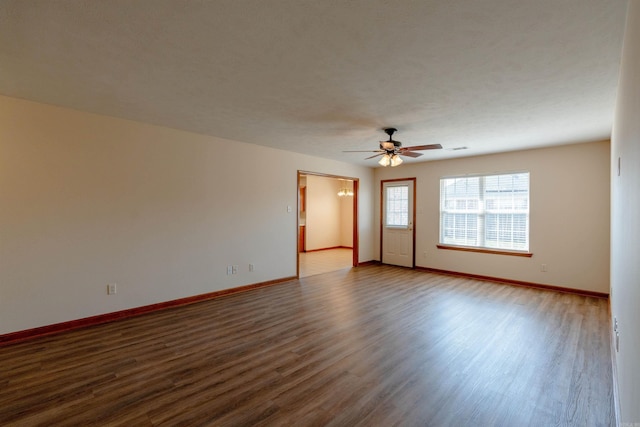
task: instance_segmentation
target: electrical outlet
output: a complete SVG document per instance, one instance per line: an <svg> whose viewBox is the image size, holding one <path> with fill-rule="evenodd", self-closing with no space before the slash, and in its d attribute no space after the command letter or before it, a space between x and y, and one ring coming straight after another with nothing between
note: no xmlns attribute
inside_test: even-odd
<svg viewBox="0 0 640 427"><path fill-rule="evenodd" d="M424 251L423 253L423 257L426 258L427 258L427 251Z"/></svg>
<svg viewBox="0 0 640 427"><path fill-rule="evenodd" d="M232 274L237 274L238 272L238 267L240 266L236 265L233 265L232 268Z"/></svg>
<svg viewBox="0 0 640 427"><path fill-rule="evenodd" d="M541 271L543 272L547 272L547 264L541 264Z"/></svg>
<svg viewBox="0 0 640 427"><path fill-rule="evenodd" d="M117 285L114 283L112 283L107 285L107 294L109 295L113 295L117 293Z"/></svg>
<svg viewBox="0 0 640 427"><path fill-rule="evenodd" d="M233 274L233 269L232 265L228 265L227 268L227 275L229 275Z"/></svg>
<svg viewBox="0 0 640 427"><path fill-rule="evenodd" d="M252 272L254 271L254 264L252 263L250 263L248 267L249 271Z"/></svg>
<svg viewBox="0 0 640 427"><path fill-rule="evenodd" d="M619 352L619 332L616 332L616 339L615 344L616 348L616 352Z"/></svg>
<svg viewBox="0 0 640 427"><path fill-rule="evenodd" d="M618 324L617 317L614 317L614 323L613 328L616 333L618 330Z"/></svg>

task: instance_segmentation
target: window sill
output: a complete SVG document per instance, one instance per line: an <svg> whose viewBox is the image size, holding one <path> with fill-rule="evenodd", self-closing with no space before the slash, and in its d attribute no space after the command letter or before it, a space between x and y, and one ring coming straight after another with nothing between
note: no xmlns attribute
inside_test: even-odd
<svg viewBox="0 0 640 427"><path fill-rule="evenodd" d="M499 249L491 249L479 248L448 245L436 244L438 249L452 250L483 253L490 254L503 255L525 257L532 257L533 253L522 251L518 251Z"/></svg>

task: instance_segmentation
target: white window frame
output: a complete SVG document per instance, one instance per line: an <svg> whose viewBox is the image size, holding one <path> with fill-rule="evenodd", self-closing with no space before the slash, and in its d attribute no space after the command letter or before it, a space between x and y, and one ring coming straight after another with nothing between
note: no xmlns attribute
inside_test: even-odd
<svg viewBox="0 0 640 427"><path fill-rule="evenodd" d="M485 252L522 254L530 257L530 188L531 178L529 171L509 172L440 177L440 212L439 249L455 249ZM520 207L513 203L517 200L512 192L512 206L506 209L488 209L486 202L491 200L485 191L485 184L488 178L505 177L505 178L523 174L527 175L526 210L522 205L523 201L520 197ZM510 231L511 239L508 244L501 244L500 229L496 230L495 244L490 244L485 240L486 234L486 222L488 215L513 215L510 219L512 226ZM477 195L468 194L458 194L447 198L445 186L449 186L454 182L461 183L466 186L473 179L478 179ZM513 224L516 215L521 216L525 214L524 243L514 237L518 234L523 232L514 229ZM451 221L452 214L457 221L459 215L464 215L465 224L464 229L455 225L453 227L445 225L445 217ZM455 229L455 236L451 236L451 231ZM469 244L469 240L476 244ZM463 238L457 238L462 234ZM472 226L468 228L470 222Z"/></svg>

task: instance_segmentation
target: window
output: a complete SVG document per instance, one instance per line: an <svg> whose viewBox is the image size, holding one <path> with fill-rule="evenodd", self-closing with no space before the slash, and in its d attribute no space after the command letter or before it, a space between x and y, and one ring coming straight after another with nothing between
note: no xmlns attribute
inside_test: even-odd
<svg viewBox="0 0 640 427"><path fill-rule="evenodd" d="M409 224L409 185L398 185L396 186L390 186L386 187L386 219L385 223L387 227L407 228Z"/></svg>
<svg viewBox="0 0 640 427"><path fill-rule="evenodd" d="M440 244L451 245L479 248L529 251L529 172L520 173L442 178L440 182Z"/></svg>

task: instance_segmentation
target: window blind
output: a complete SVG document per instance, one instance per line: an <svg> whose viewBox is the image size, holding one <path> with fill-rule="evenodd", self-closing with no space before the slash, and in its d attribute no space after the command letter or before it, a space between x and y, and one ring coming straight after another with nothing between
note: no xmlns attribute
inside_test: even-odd
<svg viewBox="0 0 640 427"><path fill-rule="evenodd" d="M529 251L529 172L501 174L440 178L440 243L445 244L481 248Z"/></svg>

